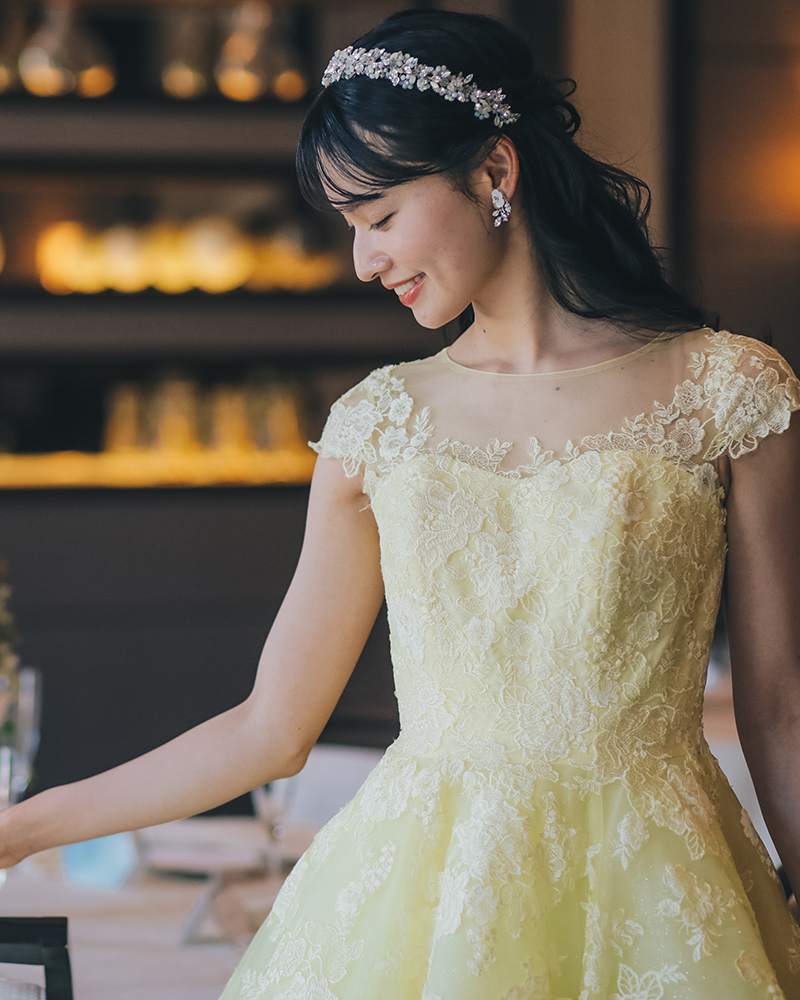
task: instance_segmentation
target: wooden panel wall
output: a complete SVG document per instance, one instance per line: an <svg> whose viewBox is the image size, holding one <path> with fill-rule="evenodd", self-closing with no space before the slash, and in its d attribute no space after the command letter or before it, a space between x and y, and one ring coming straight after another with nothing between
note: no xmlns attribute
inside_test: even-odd
<svg viewBox="0 0 800 1000"><path fill-rule="evenodd" d="M800 2L792 0L698 0L696 11L697 88L694 127L696 212L694 238L697 268L702 278L705 302L721 314L722 324L738 332L758 336L771 326L775 344L795 366L800 365L800 103Z"/></svg>

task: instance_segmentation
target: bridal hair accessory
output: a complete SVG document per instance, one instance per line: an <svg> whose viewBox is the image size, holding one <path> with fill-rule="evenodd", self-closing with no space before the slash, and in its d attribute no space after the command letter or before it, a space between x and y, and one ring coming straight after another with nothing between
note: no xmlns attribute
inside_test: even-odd
<svg viewBox="0 0 800 1000"><path fill-rule="evenodd" d="M449 101L473 102L475 116L480 119L487 119L493 116L494 124L499 127L514 123L521 116L512 112L505 102L505 94L499 89L488 91L481 90L472 81L472 75L454 74L444 66L433 66L422 64L414 57L400 51L390 52L380 48L366 49L349 46L334 53L322 78L322 85L326 87L341 79L350 79L355 76L365 76L371 79L387 79L395 86L400 86L404 89L432 90Z"/></svg>
<svg viewBox="0 0 800 1000"><path fill-rule="evenodd" d="M500 189L496 188L492 190L491 198L494 208L493 215L495 227L499 227L509 219L511 211L511 203Z"/></svg>

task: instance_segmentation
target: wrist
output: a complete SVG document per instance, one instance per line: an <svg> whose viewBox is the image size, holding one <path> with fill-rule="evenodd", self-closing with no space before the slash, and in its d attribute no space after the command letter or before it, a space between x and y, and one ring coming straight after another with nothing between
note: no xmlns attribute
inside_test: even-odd
<svg viewBox="0 0 800 1000"><path fill-rule="evenodd" d="M30 855L58 844L58 837L55 831L48 831L47 814L48 810L44 808L53 791L45 791L25 801L0 812L0 852L5 860L1 862L7 866L17 863Z"/></svg>

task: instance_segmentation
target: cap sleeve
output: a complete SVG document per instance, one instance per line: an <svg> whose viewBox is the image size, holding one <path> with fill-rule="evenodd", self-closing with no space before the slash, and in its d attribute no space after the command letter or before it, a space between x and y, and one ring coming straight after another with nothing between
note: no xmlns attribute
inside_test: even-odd
<svg viewBox="0 0 800 1000"><path fill-rule="evenodd" d="M791 414L800 408L800 383L786 360L772 347L749 338L727 333L714 333L710 349L694 356L693 362L697 375L704 373L704 391L713 418L715 431L706 456L709 461L726 454L734 459L755 449L759 441L771 433L780 433L788 428Z"/></svg>
<svg viewBox="0 0 800 1000"><path fill-rule="evenodd" d="M363 466L375 466L386 451L384 438L392 429L397 430L398 418L407 418L412 402L404 390L402 380L391 375L395 365L376 370L338 399L332 406L318 442L309 442L310 447L322 457L342 458L345 475L353 478Z"/></svg>

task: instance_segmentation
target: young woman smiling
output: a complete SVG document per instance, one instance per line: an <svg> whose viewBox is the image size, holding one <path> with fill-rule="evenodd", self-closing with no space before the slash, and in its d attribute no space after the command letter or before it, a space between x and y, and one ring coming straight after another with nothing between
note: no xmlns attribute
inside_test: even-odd
<svg viewBox="0 0 800 1000"><path fill-rule="evenodd" d="M293 582L267 639L253 692L246 702L134 762L73 786L47 791L0 816L1 865L47 846L189 815L302 766L344 686L386 595L402 731L353 800L323 829L291 875L224 994L225 1000L654 1000L790 998L800 995L800 937L767 854L702 738L703 687L726 561L737 721L768 824L791 879L800 885L800 669L800 539L793 506L800 486L800 384L782 357L761 343L706 327L702 313L671 287L647 238L647 188L632 176L590 157L574 140L581 120L561 89L537 73L524 42L491 18L411 10L393 16L331 59L298 149L299 178L310 202L339 211L353 231L355 272L365 281L378 279L432 330L458 318L461 335L427 358L376 370L334 404L319 443L304 546Z"/></svg>

